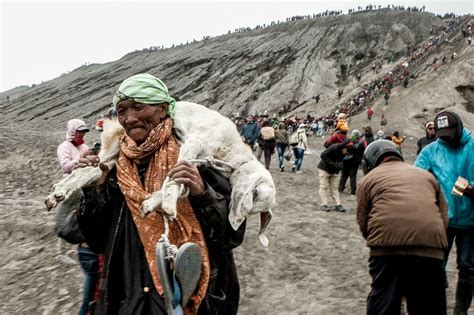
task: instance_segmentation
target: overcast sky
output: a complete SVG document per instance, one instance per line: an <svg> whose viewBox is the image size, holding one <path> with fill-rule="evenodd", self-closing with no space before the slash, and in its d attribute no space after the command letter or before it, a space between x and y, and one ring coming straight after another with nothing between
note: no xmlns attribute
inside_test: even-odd
<svg viewBox="0 0 474 315"><path fill-rule="evenodd" d="M280 1L231 1L207 2L194 0L180 1L75 1L65 0L50 2L34 0L26 1L10 1L0 0L0 56L1 64L0 91L4 91L20 85L28 85L49 80L86 63L103 63L116 60L129 52L147 47L176 44L201 38L206 35L215 36L240 27L262 25L296 15L305 15L330 10L342 10L347 14L347 9L369 4L416 6L426 5L426 11L437 13L453 12L457 14L474 13L474 0L442 1L345 1L339 0L286 2Z"/></svg>

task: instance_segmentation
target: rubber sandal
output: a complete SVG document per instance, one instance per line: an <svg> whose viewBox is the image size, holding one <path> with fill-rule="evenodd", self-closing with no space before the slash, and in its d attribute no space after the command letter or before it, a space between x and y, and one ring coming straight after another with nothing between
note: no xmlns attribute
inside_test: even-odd
<svg viewBox="0 0 474 315"><path fill-rule="evenodd" d="M165 306L168 314L173 314L173 301L174 295L173 282L171 276L172 273L170 269L169 263L166 258L166 253L165 244L162 242L157 242L155 252L156 263L158 268L158 275L164 292L164 296Z"/></svg>
<svg viewBox="0 0 474 315"><path fill-rule="evenodd" d="M183 244L179 249L176 255L175 260L174 273L175 277L179 283L181 290L181 304L183 308L186 306L191 296L194 292L200 279L201 274L202 258L200 249L197 244L188 242Z"/></svg>

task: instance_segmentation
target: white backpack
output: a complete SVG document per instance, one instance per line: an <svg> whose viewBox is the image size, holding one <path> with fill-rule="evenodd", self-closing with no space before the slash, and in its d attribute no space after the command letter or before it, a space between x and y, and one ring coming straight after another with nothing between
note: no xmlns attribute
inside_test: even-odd
<svg viewBox="0 0 474 315"><path fill-rule="evenodd" d="M290 146L296 146L298 145L300 141L298 132L297 131L295 132L290 136L289 141Z"/></svg>

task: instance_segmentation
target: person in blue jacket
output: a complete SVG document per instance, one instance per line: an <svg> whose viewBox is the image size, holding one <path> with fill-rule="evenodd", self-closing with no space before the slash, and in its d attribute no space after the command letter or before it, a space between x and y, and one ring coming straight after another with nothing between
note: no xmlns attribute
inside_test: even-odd
<svg viewBox="0 0 474 315"><path fill-rule="evenodd" d="M462 120L456 113L449 111L441 111L435 118L436 141L430 144L422 150L415 161L415 165L431 172L436 177L440 184L449 206L448 211L449 222L447 231L448 241L448 247L444 257L446 262L454 241L456 242L457 254L458 281L456 289L456 298L454 314L466 314L471 304L473 294L474 278L474 192L473 188L474 182L474 140L469 129L464 128ZM461 188L462 194L452 192L459 176L468 181L467 187Z"/></svg>
<svg viewBox="0 0 474 315"><path fill-rule="evenodd" d="M254 122L254 117L250 115L246 118L246 122L242 127L240 131L240 134L244 142L253 150L254 146L255 143L259 135L260 128L258 127L257 123Z"/></svg>

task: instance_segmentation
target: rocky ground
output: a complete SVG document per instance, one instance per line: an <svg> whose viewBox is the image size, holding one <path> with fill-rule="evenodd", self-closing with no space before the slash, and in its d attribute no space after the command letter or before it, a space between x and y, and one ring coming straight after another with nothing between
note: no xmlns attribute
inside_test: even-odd
<svg viewBox="0 0 474 315"><path fill-rule="evenodd" d="M310 154L305 155L301 174L278 171L276 160L272 161L271 171L277 186L277 202L270 228L270 244L268 248L261 247L257 234L259 221L256 217L251 219L248 225L245 242L235 252L241 287L240 314L364 314L370 279L367 268L368 250L355 222L355 202L346 193L342 194L343 203L348 209L347 213L319 212L317 164L322 146L321 139L310 138ZM80 306L82 274L77 260L69 264L58 259L57 238L53 231L54 213L46 211L43 200L60 176L55 150L64 137L63 132L50 131L45 125L41 129L0 127L0 223L0 278L1 314L73 314ZM447 269L450 286L448 290L448 308L452 310L456 273L453 252ZM409 138L404 151L408 162L413 162L416 139ZM92 131L86 140L91 144L98 138L98 132ZM72 257L76 260L74 248L70 247Z"/></svg>

